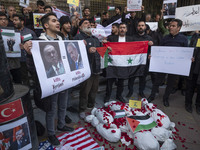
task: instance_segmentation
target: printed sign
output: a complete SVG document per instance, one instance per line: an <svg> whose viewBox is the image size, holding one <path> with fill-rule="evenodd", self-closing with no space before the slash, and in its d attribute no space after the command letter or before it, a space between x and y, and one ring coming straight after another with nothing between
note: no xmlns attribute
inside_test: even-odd
<svg viewBox="0 0 200 150"><path fill-rule="evenodd" d="M42 98L49 96L67 89L76 85L84 81L89 78L91 73L90 68L88 61L86 48L84 42L79 40L80 41L31 41L33 42L32 53L38 76L40 84L42 91Z"/></svg>
<svg viewBox="0 0 200 150"><path fill-rule="evenodd" d="M82 18L81 4L78 6L71 4L69 4L70 16L74 15L78 17L76 18Z"/></svg>
<svg viewBox="0 0 200 150"><path fill-rule="evenodd" d="M152 46L151 49L151 57L149 71L152 72L157 72L173 74L181 75L185 76L189 76L189 74L191 66L191 60L193 56L193 54L194 48L182 47L172 47L156 46Z"/></svg>
<svg viewBox="0 0 200 150"><path fill-rule="evenodd" d="M183 26L182 24L181 32L194 31L199 30L200 28L200 5L191 5L193 6L181 7L177 8L176 11L176 18L177 18L183 21Z"/></svg>
<svg viewBox="0 0 200 150"><path fill-rule="evenodd" d="M32 144L31 142L29 126L27 121L27 117L25 117L21 119L11 123L0 126L0 133L1 141L0 145L2 150L8 150L6 149L13 150L17 150L15 149L23 150L27 150L32 148Z"/></svg>
<svg viewBox="0 0 200 150"><path fill-rule="evenodd" d="M1 29L2 37L3 40L6 53L6 56L9 57L21 57L21 51L20 46L21 40L20 33L18 32L14 32L14 30L7 28L3 29Z"/></svg>
<svg viewBox="0 0 200 150"><path fill-rule="evenodd" d="M142 1L143 0L127 0L127 11L141 11Z"/></svg>
<svg viewBox="0 0 200 150"><path fill-rule="evenodd" d="M79 0L67 0L67 3L70 4L77 6L79 6Z"/></svg>
<svg viewBox="0 0 200 150"><path fill-rule="evenodd" d="M6 104L0 105L0 124L3 123L10 121L19 117L23 115L24 113L23 107L21 101L21 99L17 99L19 100L16 100L12 102Z"/></svg>
<svg viewBox="0 0 200 150"><path fill-rule="evenodd" d="M43 18L41 17L45 15L46 14L38 13L33 13L33 19L34 25L34 29L43 29L40 19Z"/></svg>
<svg viewBox="0 0 200 150"><path fill-rule="evenodd" d="M163 17L164 19L171 18L175 18L175 12L177 5L177 0L163 0L163 8L164 12L163 13Z"/></svg>
<svg viewBox="0 0 200 150"><path fill-rule="evenodd" d="M142 105L141 101L137 100L129 100L129 107L134 108L141 109L141 103Z"/></svg>

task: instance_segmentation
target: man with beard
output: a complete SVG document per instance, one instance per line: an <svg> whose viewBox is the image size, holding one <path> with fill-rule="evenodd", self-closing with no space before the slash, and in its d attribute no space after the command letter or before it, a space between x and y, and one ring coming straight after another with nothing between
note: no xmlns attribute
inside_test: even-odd
<svg viewBox="0 0 200 150"><path fill-rule="evenodd" d="M139 21L137 27L137 35L136 33L133 37L133 41L149 41L148 44L150 46L154 45L153 44L152 39L149 35L147 35L145 31L146 29L146 25L144 21ZM146 67L142 76L139 76L139 96L143 97L141 98L145 97L144 93L143 92L145 88L146 81L146 77L148 70L148 64L146 64ZM136 77L133 77L129 78L128 82L128 86L129 92L126 97L128 98L132 96L133 92L133 88L134 82ZM148 52L149 54L149 49Z"/></svg>
<svg viewBox="0 0 200 150"><path fill-rule="evenodd" d="M86 19L90 19L90 8L88 7L84 7L83 12L83 18Z"/></svg>
<svg viewBox="0 0 200 150"><path fill-rule="evenodd" d="M119 35L117 35L109 36L107 40L110 42L130 42L132 41L132 37L126 36L127 28L127 27L125 23L121 23L119 26ZM126 101L122 96L124 83L124 79L120 78L118 78L117 86L116 99L117 99L122 102L125 103ZM116 79L117 78L109 78L107 79L106 90L106 96L104 100L104 102L108 102L110 99L112 91L112 86ZM107 73L107 70L106 71Z"/></svg>
<svg viewBox="0 0 200 150"><path fill-rule="evenodd" d="M71 34L70 35L71 29L71 22L68 16L63 16L59 19L61 32L62 34L61 35L63 38L63 40L72 40L73 38Z"/></svg>
<svg viewBox="0 0 200 150"><path fill-rule="evenodd" d="M68 95L68 90L63 91L47 97L43 99L39 99L41 98L41 90L40 85L38 79L36 79L36 88L34 92L34 99L37 106L46 112L46 124L48 137L48 141L53 145L56 146L60 145L60 143L55 134L55 115L58 114L58 118L57 129L64 132L70 132L74 130L74 129L65 125L65 118L67 105ZM60 24L55 13L48 13L41 18L42 25L45 31L45 33L40 36L41 41L42 40L51 41L58 40L62 40L62 36L61 38L57 33L60 32ZM27 56L29 59L28 63L29 67L34 75L36 72L33 62L31 54L32 43L33 42L29 41L24 44L24 47L28 54Z"/></svg>
<svg viewBox="0 0 200 150"><path fill-rule="evenodd" d="M81 118L85 118L85 112L84 112L87 108L92 108L94 107L96 95L98 90L99 80L99 76L101 72L100 63L100 56L98 52L96 51L96 47L101 47L101 43L99 41L96 37L92 36L91 32L91 28L90 23L88 19L82 19L79 24L80 32L80 33L76 35L74 39L77 40L85 40L86 42L86 46L89 62L91 71L91 75L89 79L88 79L82 83L81 84L80 94L79 101L79 114Z"/></svg>
<svg viewBox="0 0 200 150"><path fill-rule="evenodd" d="M24 26L24 18L23 18L20 16L16 14L14 15L13 16L13 23L16 31L20 33L22 37L27 36L29 37L29 41L31 39L37 39L37 37L35 33L31 30L25 27ZM20 62L21 68L20 68L22 83L26 85L29 85L28 70L26 63L26 53L22 45L22 44L20 45L21 51L21 55ZM25 42L22 38L22 43Z"/></svg>

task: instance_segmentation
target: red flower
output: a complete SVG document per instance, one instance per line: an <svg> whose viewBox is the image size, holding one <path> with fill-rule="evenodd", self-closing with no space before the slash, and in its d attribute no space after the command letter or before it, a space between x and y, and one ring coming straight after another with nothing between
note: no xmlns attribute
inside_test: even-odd
<svg viewBox="0 0 200 150"><path fill-rule="evenodd" d="M116 130L111 130L112 133L116 133Z"/></svg>

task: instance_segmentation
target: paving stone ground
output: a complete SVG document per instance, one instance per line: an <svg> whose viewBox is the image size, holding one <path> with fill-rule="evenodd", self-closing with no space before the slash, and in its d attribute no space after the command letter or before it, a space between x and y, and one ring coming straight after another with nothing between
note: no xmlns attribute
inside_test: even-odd
<svg viewBox="0 0 200 150"><path fill-rule="evenodd" d="M164 91L165 85L160 87L159 92L159 96L158 94L153 102L158 108L164 112L169 116L170 120L176 124L177 134L175 134L175 143L177 146L177 150L182 150L186 149L191 150L200 150L200 116L196 112L194 104L193 107L193 113L189 113L185 111L184 104L184 96L182 96L180 91L178 91L174 94L170 95L169 104L170 102L170 107L164 107L162 103L162 98ZM124 150L128 147L122 145L121 142L116 143L112 143L108 142L99 136L94 127L80 119L78 113L67 112L67 114L73 121L73 123L67 125L76 128L80 126L85 127L100 146L105 146L108 150L112 149L117 150ZM104 103L103 104L103 100L105 95L105 79L101 78L101 80L96 100L95 107L102 107ZM78 110L78 98L79 94L76 88L70 93L69 103L68 105L73 107ZM39 109L35 107L34 114L35 120L39 120L45 126L45 113ZM150 95L151 88L152 84L151 85L150 77L148 77L147 80L146 88L144 92L147 97ZM133 98L139 98L137 94L138 92L138 80L135 80L134 91ZM127 79L125 83L123 95L124 97L128 93L127 86ZM113 92L111 97L114 101L116 92L116 86L113 86ZM39 142L45 140L47 135L41 136L43 137L38 137ZM128 148L133 149L135 147L131 144ZM89 114L91 110L87 110L87 114ZM196 97L196 93L194 99L194 101ZM56 133L59 134L61 133Z"/></svg>

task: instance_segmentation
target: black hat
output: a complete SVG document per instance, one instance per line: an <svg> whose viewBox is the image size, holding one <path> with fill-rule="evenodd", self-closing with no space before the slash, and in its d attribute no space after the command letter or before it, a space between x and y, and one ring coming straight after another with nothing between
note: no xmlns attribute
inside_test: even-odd
<svg viewBox="0 0 200 150"><path fill-rule="evenodd" d="M88 20L89 21L88 19L83 19L79 22L79 26L81 26L84 21Z"/></svg>
<svg viewBox="0 0 200 150"><path fill-rule="evenodd" d="M114 9L118 8L120 11L121 13L122 8L119 6Z"/></svg>
<svg viewBox="0 0 200 150"><path fill-rule="evenodd" d="M70 23L71 25L71 22L68 16L62 16L59 20L60 24L60 28L61 27L66 23Z"/></svg>

